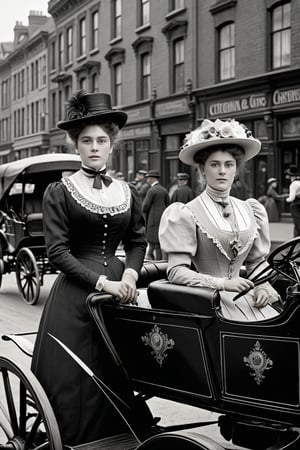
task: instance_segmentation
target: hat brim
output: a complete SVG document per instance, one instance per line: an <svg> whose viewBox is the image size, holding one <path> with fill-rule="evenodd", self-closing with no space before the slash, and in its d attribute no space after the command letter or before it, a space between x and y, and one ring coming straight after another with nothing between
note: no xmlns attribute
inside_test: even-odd
<svg viewBox="0 0 300 450"><path fill-rule="evenodd" d="M296 172L291 172L288 170L287 169L285 173L290 176L300 176L300 172L294 173Z"/></svg>
<svg viewBox="0 0 300 450"><path fill-rule="evenodd" d="M82 123L86 123L95 122L99 121L99 123L110 122L116 123L118 125L119 129L123 128L127 121L127 114L122 111L109 111L107 112L101 112L97 113L66 121L60 121L57 123L57 127L63 130L67 130L75 128Z"/></svg>
<svg viewBox="0 0 300 450"><path fill-rule="evenodd" d="M197 152L209 147L227 144L238 145L243 148L245 154L242 159L244 161L250 160L252 158L260 151L261 145L260 141L254 138L253 139L233 138L223 138L221 139L211 139L182 148L179 154L179 159L184 163L191 166L198 166L198 163L194 162L194 158Z"/></svg>

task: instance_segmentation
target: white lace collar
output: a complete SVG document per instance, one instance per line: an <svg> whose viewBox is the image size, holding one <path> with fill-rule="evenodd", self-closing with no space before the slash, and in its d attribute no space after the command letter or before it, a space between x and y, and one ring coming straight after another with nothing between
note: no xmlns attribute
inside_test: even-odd
<svg viewBox="0 0 300 450"><path fill-rule="evenodd" d="M130 202L131 194L130 189L127 183L123 181L114 179L108 187L104 185L101 190L93 188L93 178L85 175L81 170L68 177L63 178L62 181L65 186L77 203L89 211L99 214L108 214L113 215L123 213L130 208Z"/></svg>

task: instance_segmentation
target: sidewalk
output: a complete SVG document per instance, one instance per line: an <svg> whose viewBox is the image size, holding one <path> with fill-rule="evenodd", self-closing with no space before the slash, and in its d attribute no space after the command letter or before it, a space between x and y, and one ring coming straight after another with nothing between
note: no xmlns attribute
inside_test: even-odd
<svg viewBox="0 0 300 450"><path fill-rule="evenodd" d="M284 242L293 238L293 234L294 224L291 222L273 222L269 224L270 228L270 235L272 243L279 242Z"/></svg>

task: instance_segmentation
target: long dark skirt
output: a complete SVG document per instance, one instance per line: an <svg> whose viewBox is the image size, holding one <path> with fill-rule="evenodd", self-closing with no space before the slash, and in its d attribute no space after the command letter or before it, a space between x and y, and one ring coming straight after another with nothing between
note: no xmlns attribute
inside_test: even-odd
<svg viewBox="0 0 300 450"><path fill-rule="evenodd" d="M86 298L90 292L79 284L60 273L55 281L44 309L41 320L32 363L32 369L46 391L58 422L63 442L70 445L74 445L95 440L106 436L113 435L129 430L125 424L96 385L48 333L50 333L59 339L86 363L95 374L108 384L116 382L115 369L107 351L101 340L100 334L88 313L85 304Z"/></svg>

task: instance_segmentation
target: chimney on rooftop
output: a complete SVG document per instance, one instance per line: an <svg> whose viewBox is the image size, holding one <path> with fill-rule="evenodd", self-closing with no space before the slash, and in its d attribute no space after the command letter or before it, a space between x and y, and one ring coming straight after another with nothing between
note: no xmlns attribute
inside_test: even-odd
<svg viewBox="0 0 300 450"><path fill-rule="evenodd" d="M28 21L29 25L29 37L30 37L38 31L42 29L43 25L47 22L48 18L46 15L44 15L42 11L38 11L32 10L29 13Z"/></svg>

